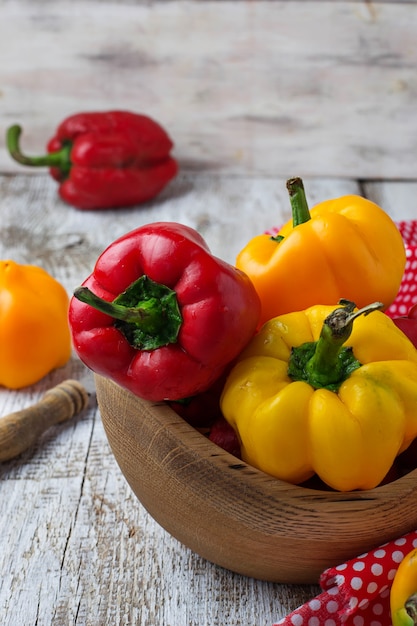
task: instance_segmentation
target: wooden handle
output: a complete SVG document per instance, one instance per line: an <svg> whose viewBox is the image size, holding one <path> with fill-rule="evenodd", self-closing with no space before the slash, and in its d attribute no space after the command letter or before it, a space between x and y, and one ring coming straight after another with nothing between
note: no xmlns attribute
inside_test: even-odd
<svg viewBox="0 0 417 626"><path fill-rule="evenodd" d="M19 455L33 444L41 434L51 426L69 419L83 410L87 405L89 396L84 386L76 380L69 379L47 391L40 401L34 405L0 418L0 462L9 460Z"/></svg>

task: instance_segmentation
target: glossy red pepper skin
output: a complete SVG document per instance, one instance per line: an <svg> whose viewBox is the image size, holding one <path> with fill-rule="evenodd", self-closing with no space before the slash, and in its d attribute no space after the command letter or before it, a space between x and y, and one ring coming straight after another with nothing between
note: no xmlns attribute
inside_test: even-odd
<svg viewBox="0 0 417 626"><path fill-rule="evenodd" d="M226 379L225 373L206 390L195 396L184 399L180 401L176 401L168 402L169 406L188 423L195 428L210 429L214 422L223 417L220 408L220 398Z"/></svg>
<svg viewBox="0 0 417 626"><path fill-rule="evenodd" d="M223 416L219 416L215 421L210 428L209 439L214 443L236 457L241 458L240 444L236 432Z"/></svg>
<svg viewBox="0 0 417 626"><path fill-rule="evenodd" d="M412 306L408 312L407 316L401 316L393 319L393 321L398 328L407 336L417 349L417 304Z"/></svg>
<svg viewBox="0 0 417 626"><path fill-rule="evenodd" d="M229 363L237 356L253 335L258 324L260 315L260 302L252 283L244 273L212 255L202 237L194 230L181 224L166 222L156 222L138 228L115 241L98 258L93 272L82 284L104 300L110 303L143 275L175 291L182 319L177 341L152 350L134 348L116 326L112 317L73 297L70 302L69 319L74 347L80 358L88 367L97 373L110 378L143 399L155 401L181 399L196 395L209 388L221 375Z"/></svg>
<svg viewBox="0 0 417 626"><path fill-rule="evenodd" d="M49 140L45 157L26 157L20 154L17 148L13 150L9 148L13 157L26 165L50 165L51 176L60 183L59 194L64 201L77 208L86 210L128 207L148 201L157 195L177 173L178 167L176 160L169 154L174 145L164 129L152 119L147 116L127 111L116 111L78 113L67 118L59 125L53 137ZM56 157L62 155L61 160Z"/></svg>
<svg viewBox="0 0 417 626"><path fill-rule="evenodd" d="M198 395L181 402L172 401L168 403L171 408L186 421L194 427L206 432L208 439L217 445L235 456L240 458L240 444L237 436L234 430L222 415L220 407L220 397L227 377L224 373L209 389Z"/></svg>

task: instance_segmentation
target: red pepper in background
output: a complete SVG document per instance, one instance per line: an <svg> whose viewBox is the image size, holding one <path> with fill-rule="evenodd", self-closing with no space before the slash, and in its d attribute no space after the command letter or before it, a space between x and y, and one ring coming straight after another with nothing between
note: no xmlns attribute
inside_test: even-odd
<svg viewBox="0 0 417 626"><path fill-rule="evenodd" d="M215 421L222 417L220 406L220 398L226 379L225 372L208 389L197 395L179 400L168 402L169 406L188 423L195 428L205 430L209 430Z"/></svg>
<svg viewBox="0 0 417 626"><path fill-rule="evenodd" d="M217 418L211 427L209 435L210 440L217 445L238 458L241 458L241 450L239 441L235 431L223 416Z"/></svg>
<svg viewBox="0 0 417 626"><path fill-rule="evenodd" d="M394 318L393 317L393 321L398 328L407 336L417 349L417 303L409 309L407 316L402 316Z"/></svg>
<svg viewBox="0 0 417 626"><path fill-rule="evenodd" d="M178 164L170 155L173 143L163 128L148 116L125 111L79 113L66 118L58 127L55 134L47 144L48 155L30 157L22 155L18 143L22 128L16 124L7 131L7 146L12 157L21 164L31 166L48 166L54 179L60 183L59 194L64 201L80 209L101 209L126 207L142 203L155 197L178 172Z"/></svg>
<svg viewBox="0 0 417 626"><path fill-rule="evenodd" d="M75 292L70 302L69 319L74 347L82 361L95 372L111 379L143 399L155 401L181 399L196 395L209 388L221 375L232 360L240 353L254 333L260 318L260 302L252 283L244 273L212 255L202 237L193 229L177 223L156 222L141 227L119 238L100 255L93 272Z"/></svg>
<svg viewBox="0 0 417 626"><path fill-rule="evenodd" d="M220 398L227 376L229 368L227 368L223 375L207 390L200 394L182 401L176 401L168 402L169 406L188 423L206 434L208 439L228 452L239 458L241 454L239 441L234 430L225 419L221 412L220 405Z"/></svg>

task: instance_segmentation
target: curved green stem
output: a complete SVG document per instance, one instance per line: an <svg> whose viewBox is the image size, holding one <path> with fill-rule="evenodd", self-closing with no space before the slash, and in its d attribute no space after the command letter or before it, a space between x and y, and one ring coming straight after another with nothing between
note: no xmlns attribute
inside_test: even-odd
<svg viewBox="0 0 417 626"><path fill-rule="evenodd" d="M344 377L343 366L343 362L339 357L342 346L350 337L353 327L354 320L361 315L367 315L373 311L380 309L383 305L379 302L373 303L365 307L354 312L355 305L352 301L341 300L342 307L335 309L324 321L323 327L313 355L306 365L306 371L313 387L323 387L337 383Z"/></svg>
<svg viewBox="0 0 417 626"><path fill-rule="evenodd" d="M302 179L298 177L288 179L286 185L289 193L292 210L293 227L295 227L310 220L311 218L307 202Z"/></svg>
<svg viewBox="0 0 417 626"><path fill-rule="evenodd" d="M376 302L356 311L354 302L346 300L340 300L341 306L333 311L324 321L320 336L317 342L309 342L293 348L289 362L288 375L294 380L303 380L315 388L325 388L336 392L341 383L360 365L350 348L343 346L351 334L354 320L361 315L366 315L383 307L382 303Z"/></svg>
<svg viewBox="0 0 417 626"><path fill-rule="evenodd" d="M79 300L91 306L97 310L117 320L135 324L141 324L144 326L152 326L152 319L158 316L155 298L146 302L141 302L139 306L129 307L119 304L115 301L111 302L105 300L99 297L86 287L80 287L74 290L74 296Z"/></svg>
<svg viewBox="0 0 417 626"><path fill-rule="evenodd" d="M122 293L111 302L105 300L94 293L87 287L79 287L74 292L74 297L114 319L114 326L123 333L129 343L136 349L151 350L176 342L182 323L182 316L178 304L176 292L164 285L155 282L147 276L143 275L133 283Z"/></svg>
<svg viewBox="0 0 417 626"><path fill-rule="evenodd" d="M61 150L40 156L32 156L30 157L23 154L20 149L19 142L20 136L22 132L22 128L18 125L14 125L8 128L6 136L6 144L10 154L15 161L27 166L45 166L58 168L64 173L68 172L71 166L70 155L72 144L67 144L62 147Z"/></svg>

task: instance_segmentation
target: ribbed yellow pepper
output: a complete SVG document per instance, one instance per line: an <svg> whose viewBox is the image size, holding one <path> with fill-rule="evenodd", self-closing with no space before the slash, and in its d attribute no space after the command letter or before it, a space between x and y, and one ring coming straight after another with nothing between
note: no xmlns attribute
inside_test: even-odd
<svg viewBox="0 0 417 626"><path fill-rule="evenodd" d="M393 626L415 626L417 623L417 548L405 555L398 568L393 581L390 593L390 603L391 617Z"/></svg>
<svg viewBox="0 0 417 626"><path fill-rule="evenodd" d="M381 482L391 467L396 456L405 449L417 435L417 349L385 314L378 310L380 302L358 311L352 302L341 301L339 306L313 306L304 311L279 316L267 322L244 350L228 377L221 398L221 411L239 436L243 460L267 473L296 485L316 474L332 488L342 491L373 488Z"/></svg>
<svg viewBox="0 0 417 626"><path fill-rule="evenodd" d="M236 266L249 276L260 298L262 307L261 324L279 315L304 309L318 303L331 305L341 298L347 298L355 302L360 307L377 300L383 302L385 309L392 303L398 292L404 272L406 259L404 244L400 233L395 224L384 210L369 200L356 195L349 195L319 203L309 211L302 181L296 177L287 182L292 209L293 217L279 232L276 237L266 234L260 234L251 239L236 257Z"/></svg>
<svg viewBox="0 0 417 626"><path fill-rule="evenodd" d="M69 360L71 353L71 341L68 321L67 317L68 313L69 299L64 287L43 269L32 265L22 265L10 260L0 260L0 385L13 389L18 389L35 383L55 368L62 366Z"/></svg>

